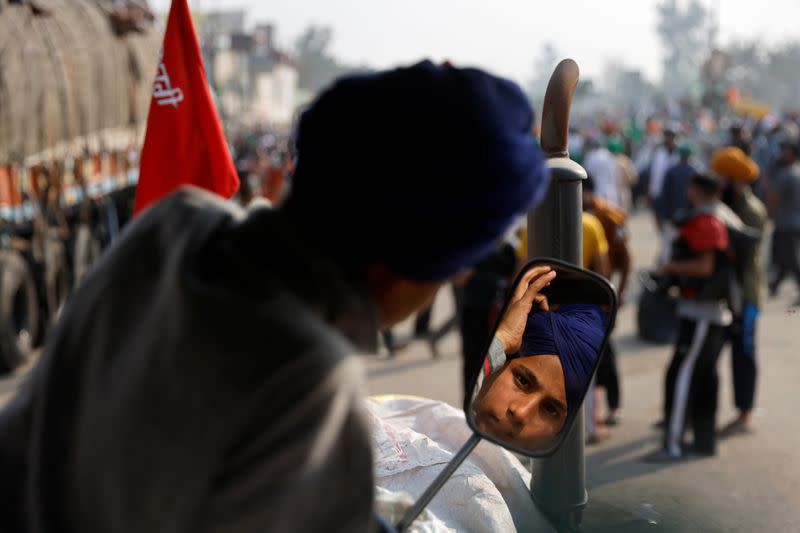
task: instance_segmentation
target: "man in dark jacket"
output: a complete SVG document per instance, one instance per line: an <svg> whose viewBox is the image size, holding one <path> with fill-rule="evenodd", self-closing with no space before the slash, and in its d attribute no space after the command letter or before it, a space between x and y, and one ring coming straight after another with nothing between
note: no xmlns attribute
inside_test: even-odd
<svg viewBox="0 0 800 533"><path fill-rule="evenodd" d="M687 144L683 144L677 149L681 160L666 172L660 192L654 201L654 208L662 238L662 248L659 262L663 263L669 260L671 243L677 237L676 219L688 209L687 193L691 179L698 172L691 162L692 148Z"/></svg>
<svg viewBox="0 0 800 533"><path fill-rule="evenodd" d="M680 162L667 171L661 191L655 202L654 208L662 223L673 224L679 214L688 208L687 193L691 179L697 173L697 169L691 164L692 148L687 144L683 144L677 149L680 156Z"/></svg>
<svg viewBox="0 0 800 533"><path fill-rule="evenodd" d="M774 232L772 238L772 263L774 274L769 284L770 296L775 296L786 275L791 275L800 289L800 141L786 138L780 144L780 154L775 174L766 182L769 211L774 220ZM795 303L800 306L800 295Z"/></svg>
<svg viewBox="0 0 800 533"><path fill-rule="evenodd" d="M60 324L18 395L0 414L1 530L37 533L325 531L369 531L375 528L370 440L361 405L363 370L354 353L374 351L378 329L398 322L428 303L439 286L487 252L517 216L542 198L548 175L530 131L534 115L521 90L514 84L479 71L423 62L412 67L341 79L319 97L300 119L297 142L298 160L291 194L280 209L258 208L248 212L196 189L185 189L156 204L133 223L88 276L63 313ZM414 136L426 163L396 157L397 146ZM362 146L360 167L342 169L338 163L356 140Z"/></svg>

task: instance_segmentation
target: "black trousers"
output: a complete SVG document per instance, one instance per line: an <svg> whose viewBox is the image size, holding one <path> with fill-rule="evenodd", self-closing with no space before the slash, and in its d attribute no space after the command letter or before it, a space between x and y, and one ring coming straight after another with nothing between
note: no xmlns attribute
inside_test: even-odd
<svg viewBox="0 0 800 533"><path fill-rule="evenodd" d="M460 318L460 327L462 339L463 369L463 380L464 388L468 387L470 380L480 372L490 341L490 331L491 307L466 305L462 308Z"/></svg>
<svg viewBox="0 0 800 533"><path fill-rule="evenodd" d="M727 328L711 324L706 320L698 321L682 319L675 351L666 375L665 394L665 447L670 453L677 454L681 453L683 435L687 420L690 420L694 435L694 448L701 453L714 454L716 449L716 419L718 388L717 361L725 341Z"/></svg>
<svg viewBox="0 0 800 533"><path fill-rule="evenodd" d="M415 318L414 331L414 335L418 337L426 335L430 332L430 323L432 310L432 306L419 312ZM393 333L389 328L381 332L385 343L389 347L395 347L395 337Z"/></svg>
<svg viewBox="0 0 800 533"><path fill-rule="evenodd" d="M731 343L732 367L735 407L741 411L748 411L753 408L757 377L756 338L757 321L760 311L753 303L746 302L741 315L736 317L728 330L728 339Z"/></svg>
<svg viewBox="0 0 800 533"><path fill-rule="evenodd" d="M596 385L605 388L608 408L613 411L619 409L620 405L620 392L619 379L616 361L616 353L613 345L610 340L601 358L598 368L596 379Z"/></svg>
<svg viewBox="0 0 800 533"><path fill-rule="evenodd" d="M788 230L780 230L776 229L772 238L772 263L774 276L770 283L770 292L777 292L780 285L788 274L792 275L800 288L800 231Z"/></svg>

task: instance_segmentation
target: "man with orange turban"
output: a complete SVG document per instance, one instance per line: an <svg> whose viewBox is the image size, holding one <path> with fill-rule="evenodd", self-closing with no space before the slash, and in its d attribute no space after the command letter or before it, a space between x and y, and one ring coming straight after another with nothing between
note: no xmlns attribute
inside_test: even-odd
<svg viewBox="0 0 800 533"><path fill-rule="evenodd" d="M758 233L758 242L753 257L744 258L747 264L743 265L742 289L743 305L729 328L729 337L732 347L732 369L734 384L735 405L739 412L738 417L723 429L723 435L734 435L749 432L754 398L757 371L756 358L756 323L763 300L766 283L765 270L761 252L767 215L766 207L753 193L750 186L759 176L759 166L739 148L731 146L717 150L712 156L710 168L723 179L722 199L746 225Z"/></svg>

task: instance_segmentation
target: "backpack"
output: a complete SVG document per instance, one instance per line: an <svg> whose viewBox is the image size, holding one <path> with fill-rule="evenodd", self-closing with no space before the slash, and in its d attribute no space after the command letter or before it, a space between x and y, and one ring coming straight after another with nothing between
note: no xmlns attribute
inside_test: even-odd
<svg viewBox="0 0 800 533"><path fill-rule="evenodd" d="M627 215L623 210L600 198L595 198L595 203L594 207L590 212L595 215L603 227L604 233L609 245L609 258L613 272L617 270L621 267L625 231L625 227L627 222Z"/></svg>
<svg viewBox="0 0 800 533"><path fill-rule="evenodd" d="M693 211L693 215L710 214L714 216L724 224L728 233L729 243L727 252L733 264L737 279L742 282L746 268L756 257L760 234L758 230L744 225L736 214L725 205L720 203L716 205L702 207Z"/></svg>
<svg viewBox="0 0 800 533"><path fill-rule="evenodd" d="M707 214L714 216L725 226L728 234L728 246L726 250L716 254L716 266L714 275L700 284L697 296L697 300L726 300L734 313L738 314L743 305L743 298L742 289L746 267L755 259L758 249L759 231L744 225L736 214L723 204L709 205L692 210L689 216L683 218L681 225L698 215Z"/></svg>

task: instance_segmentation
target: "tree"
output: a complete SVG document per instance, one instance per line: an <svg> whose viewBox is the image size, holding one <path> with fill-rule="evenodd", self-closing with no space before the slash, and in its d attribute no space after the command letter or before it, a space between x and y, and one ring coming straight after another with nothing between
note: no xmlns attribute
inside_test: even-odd
<svg viewBox="0 0 800 533"><path fill-rule="evenodd" d="M767 63L765 75L761 79L760 91L764 100L774 105L785 109L791 107L796 108L798 104L797 96L800 91L800 42L789 42L769 52L767 56Z"/></svg>
<svg viewBox="0 0 800 533"><path fill-rule="evenodd" d="M714 81L720 86L720 92L730 86L736 87L743 94L770 105L777 109L785 109L797 105L797 95L800 90L800 42L789 42L772 49L766 49L757 41L734 41L721 50L725 58L723 71L716 74Z"/></svg>
<svg viewBox="0 0 800 533"><path fill-rule="evenodd" d="M652 84L647 80L639 70L630 68L618 60L612 60L606 63L601 79L602 91L606 100L610 105L623 106L630 109L640 109L654 98L656 91Z"/></svg>
<svg viewBox="0 0 800 533"><path fill-rule="evenodd" d="M675 97L682 97L697 89L702 65L710 49L715 33L715 23L706 8L697 0L690 0L685 9L681 9L676 0L664 0L657 5L658 19L657 30L665 53L663 63L664 67L662 85L666 94Z"/></svg>

